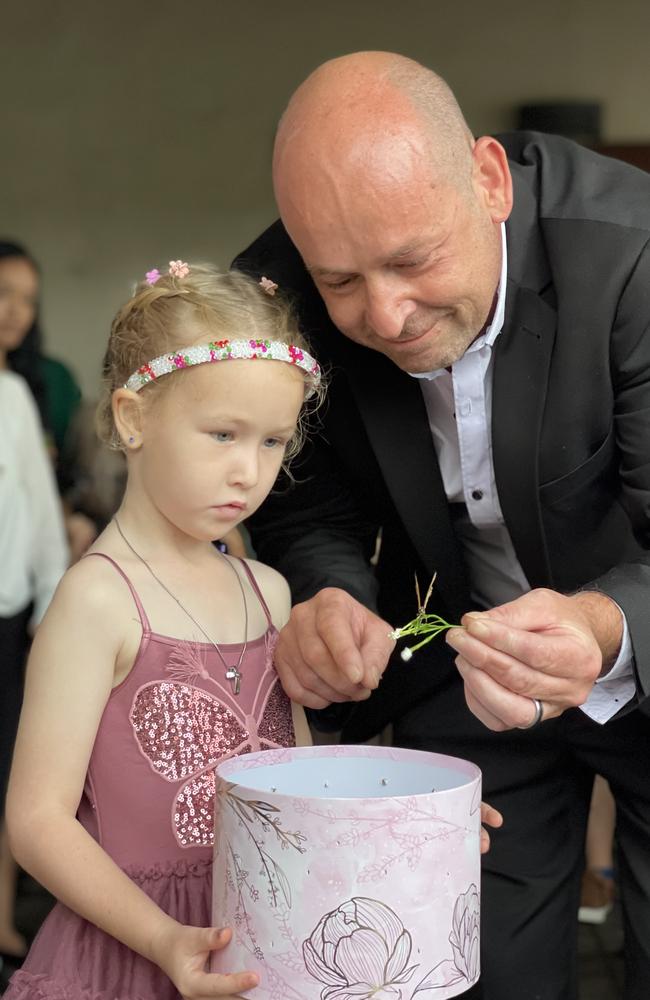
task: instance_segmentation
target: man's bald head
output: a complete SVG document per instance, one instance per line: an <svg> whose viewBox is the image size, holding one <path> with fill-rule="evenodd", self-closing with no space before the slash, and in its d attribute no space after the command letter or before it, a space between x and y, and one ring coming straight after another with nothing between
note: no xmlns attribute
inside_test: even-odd
<svg viewBox="0 0 650 1000"><path fill-rule="evenodd" d="M463 187L469 181L473 138L453 93L443 79L431 70L404 56L383 52L361 52L328 61L315 70L294 93L280 122L276 139L274 159L274 177L279 203L287 185L292 185L297 173L329 164L339 171L361 169L366 173L373 164L385 170L385 158L398 143L412 148L418 156L426 156L432 169L432 176Z"/></svg>
<svg viewBox="0 0 650 1000"><path fill-rule="evenodd" d="M334 325L350 339L384 353L405 371L424 372L449 365L459 358L483 326L492 306L501 268L501 224L508 216L512 202L510 177L505 150L489 136L474 141L451 90L438 75L406 58L386 53L366 52L335 59L318 68L296 91L280 123L274 154L274 186L281 217L321 295Z"/></svg>

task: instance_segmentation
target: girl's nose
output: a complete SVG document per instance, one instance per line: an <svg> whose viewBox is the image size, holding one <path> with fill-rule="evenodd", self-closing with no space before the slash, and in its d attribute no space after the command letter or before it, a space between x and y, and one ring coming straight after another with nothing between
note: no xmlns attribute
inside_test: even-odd
<svg viewBox="0 0 650 1000"><path fill-rule="evenodd" d="M258 480L259 470L259 462L256 448L251 447L239 449L233 459L230 471L229 479L232 484L241 486L245 488L250 488L256 484Z"/></svg>

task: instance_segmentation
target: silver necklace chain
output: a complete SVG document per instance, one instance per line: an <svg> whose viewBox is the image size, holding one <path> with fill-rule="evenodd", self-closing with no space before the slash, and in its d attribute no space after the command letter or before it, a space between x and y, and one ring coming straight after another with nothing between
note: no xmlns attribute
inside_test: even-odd
<svg viewBox="0 0 650 1000"><path fill-rule="evenodd" d="M146 568L160 586L176 603L215 649L225 669L225 678L230 681L234 695L239 695L243 676L240 669L247 649L248 637L248 608L244 588L239 573L223 553L218 552L235 575L241 592L244 609L245 621L243 646L236 665L229 665L225 659L218 645L204 628L182 603L178 598L155 573L151 566L133 546L124 533L117 517L113 518L120 535L131 552Z"/></svg>

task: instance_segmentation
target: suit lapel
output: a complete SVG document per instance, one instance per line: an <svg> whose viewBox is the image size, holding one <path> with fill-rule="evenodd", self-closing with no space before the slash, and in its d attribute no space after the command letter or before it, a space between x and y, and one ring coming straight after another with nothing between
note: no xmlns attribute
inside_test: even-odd
<svg viewBox="0 0 650 1000"><path fill-rule="evenodd" d="M437 587L449 608L458 608L466 591L465 573L456 544L422 394L417 380L398 370L393 363L375 352L363 350L363 363L347 364L346 369L357 404L390 494L416 550L431 575L437 571Z"/></svg>
<svg viewBox="0 0 650 1000"><path fill-rule="evenodd" d="M534 292L509 281L504 329L495 342L492 406L492 438L494 467L500 503L518 558L532 587L552 585L552 580L543 532L539 499L539 446L552 351L555 339L556 313Z"/></svg>

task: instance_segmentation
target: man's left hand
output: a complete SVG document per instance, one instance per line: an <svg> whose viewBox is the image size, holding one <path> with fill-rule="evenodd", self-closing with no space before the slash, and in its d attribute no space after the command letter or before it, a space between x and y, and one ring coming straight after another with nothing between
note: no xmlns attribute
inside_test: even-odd
<svg viewBox="0 0 650 1000"><path fill-rule="evenodd" d="M463 629L456 628L447 633L447 642L457 652L456 665L464 681L467 706L489 729L500 731L516 727L527 728L535 717L534 698L542 703L543 719L551 718L585 702L596 679L612 667L617 655L623 632L623 619L618 606L606 595L591 590L568 596L544 589L538 589L488 612L470 613L462 618Z"/></svg>

